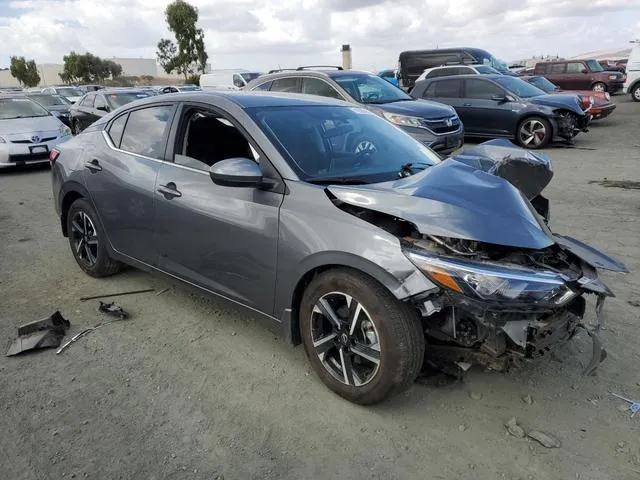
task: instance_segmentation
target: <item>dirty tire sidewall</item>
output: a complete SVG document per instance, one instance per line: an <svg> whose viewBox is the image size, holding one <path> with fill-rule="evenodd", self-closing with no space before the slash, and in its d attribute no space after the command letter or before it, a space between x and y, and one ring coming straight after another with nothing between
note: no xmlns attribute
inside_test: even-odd
<svg viewBox="0 0 640 480"><path fill-rule="evenodd" d="M546 118L537 116L532 116L526 118L519 123L516 132L516 143L524 148L529 149L541 149L546 147L551 141L553 136L553 132L551 124ZM542 123L545 127L545 135L541 143L537 146L527 145L522 142L520 138L520 131L524 123L532 120L536 120Z"/></svg>
<svg viewBox="0 0 640 480"><path fill-rule="evenodd" d="M304 293L300 309L300 330L305 351L313 369L327 387L339 395L352 402L365 405L378 403L395 393L405 390L414 382L421 369L424 359L425 341L418 312L398 300L384 287L372 278L357 271L347 268L335 268L322 273L314 278ZM325 368L315 352L311 335L311 317L313 308L319 298L328 293L336 291L346 293L362 304L370 316L378 333L381 355L379 369L371 381L363 386L354 386L346 385L335 379Z"/></svg>
<svg viewBox="0 0 640 480"><path fill-rule="evenodd" d="M106 247L107 239L96 214L90 202L84 198L80 198L75 200L69 209L67 216L67 231L70 234L68 238L71 251L78 265L84 272L93 277L104 277L112 275L120 271L124 267L121 263L114 260L110 257ZM76 213L81 212L85 213L91 220L97 233L98 240L97 259L94 265L89 266L79 260L73 244L72 229L72 221Z"/></svg>
<svg viewBox="0 0 640 480"><path fill-rule="evenodd" d="M594 84L592 88L593 91L603 92L607 92L607 85L601 82L598 82Z"/></svg>
<svg viewBox="0 0 640 480"><path fill-rule="evenodd" d="M631 92L632 99L637 102L640 102L640 84L636 84L638 85L634 86Z"/></svg>

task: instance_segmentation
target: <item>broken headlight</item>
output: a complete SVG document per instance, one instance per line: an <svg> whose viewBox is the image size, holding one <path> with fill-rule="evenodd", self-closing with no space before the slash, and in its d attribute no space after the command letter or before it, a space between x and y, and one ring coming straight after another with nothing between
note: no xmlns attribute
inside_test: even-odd
<svg viewBox="0 0 640 480"><path fill-rule="evenodd" d="M562 277L554 272L533 270L458 260L433 256L427 253L413 250L406 250L405 254L411 262L439 286L454 292L487 301L491 301L511 303L528 303L554 305L561 305L577 295L566 284Z"/></svg>

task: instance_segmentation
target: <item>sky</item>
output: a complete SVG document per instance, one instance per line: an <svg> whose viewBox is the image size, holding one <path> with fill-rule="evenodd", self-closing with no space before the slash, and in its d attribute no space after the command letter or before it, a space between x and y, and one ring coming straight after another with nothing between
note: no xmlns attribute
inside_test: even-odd
<svg viewBox="0 0 640 480"><path fill-rule="evenodd" d="M629 47L629 41L640 37L640 0L267 0L190 0L199 10L199 26L204 30L206 47L212 68L243 68L261 70L309 65L341 64L340 46L349 43L353 52L353 67L372 71L396 67L399 52L404 50L464 46L484 48L501 60L510 61L538 55L559 55L567 57L594 50ZM165 0L0 0L0 67L7 67L11 55L24 56L39 63L62 63L62 56L73 50L79 53L89 52L104 58L117 57L154 58L158 40L169 35L164 19Z"/></svg>

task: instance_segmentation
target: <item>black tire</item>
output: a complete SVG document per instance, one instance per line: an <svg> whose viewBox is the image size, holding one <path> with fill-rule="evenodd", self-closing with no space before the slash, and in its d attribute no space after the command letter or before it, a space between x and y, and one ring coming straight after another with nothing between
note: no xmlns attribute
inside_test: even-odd
<svg viewBox="0 0 640 480"><path fill-rule="evenodd" d="M603 92L607 92L608 90L607 86L605 83L601 82L597 82L593 84L592 89L594 91Z"/></svg>
<svg viewBox="0 0 640 480"><path fill-rule="evenodd" d="M98 221L97 215L89 202L82 197L73 202L67 214L67 229L70 247L75 260L83 271L93 277L99 278L113 275L122 269L123 265L110 257L106 246L107 239ZM80 233L79 229L84 231Z"/></svg>
<svg viewBox="0 0 640 480"><path fill-rule="evenodd" d="M346 268L336 268L324 272L315 277L304 292L300 309L300 331L305 351L313 369L327 387L339 395L352 402L365 405L378 403L390 396L407 388L413 383L420 371L424 360L425 340L418 312L398 300L385 288L373 279L354 270ZM342 326L338 329L329 319L330 315L323 314L318 308L321 300L331 306ZM345 304L339 304L340 294L351 297L351 313ZM349 316L357 318L353 328ZM320 325L327 327L320 333ZM344 365L350 365L352 369L344 369Z"/></svg>
<svg viewBox="0 0 640 480"><path fill-rule="evenodd" d="M553 135L552 127L549 121L542 117L532 116L524 119L519 123L516 131L516 135L515 139L518 144L525 148L532 149L540 149L546 147L552 139ZM535 125L541 125L544 129L544 134L541 139L538 134L534 134L531 142L527 143L526 139L530 137L525 135L525 132L532 133L535 131ZM528 128L532 125L532 129Z"/></svg>
<svg viewBox="0 0 640 480"><path fill-rule="evenodd" d="M638 83L630 91L632 99L637 102L640 102L640 83Z"/></svg>

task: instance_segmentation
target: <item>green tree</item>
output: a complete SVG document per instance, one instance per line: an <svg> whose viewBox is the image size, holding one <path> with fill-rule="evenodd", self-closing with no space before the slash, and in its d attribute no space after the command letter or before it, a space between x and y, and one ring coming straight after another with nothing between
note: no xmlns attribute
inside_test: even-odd
<svg viewBox="0 0 640 480"><path fill-rule="evenodd" d="M87 83L98 82L102 83L108 79L115 79L122 74L122 66L110 60L104 60L88 52L84 54L79 54L73 51L63 57L64 64L63 71L59 75L62 81L66 83Z"/></svg>
<svg viewBox="0 0 640 480"><path fill-rule="evenodd" d="M38 85L41 79L34 60L27 61L24 57L20 57L12 56L10 60L10 72L13 77L17 79L20 84L26 87L34 87Z"/></svg>
<svg viewBox="0 0 640 480"><path fill-rule="evenodd" d="M165 8L165 20L169 29L175 35L176 43L169 39L161 39L157 45L157 58L166 73L176 72L183 75L186 81L189 76L200 72L204 73L208 57L204 44L204 34L202 29L197 28L198 14L197 8L182 0L175 0Z"/></svg>

